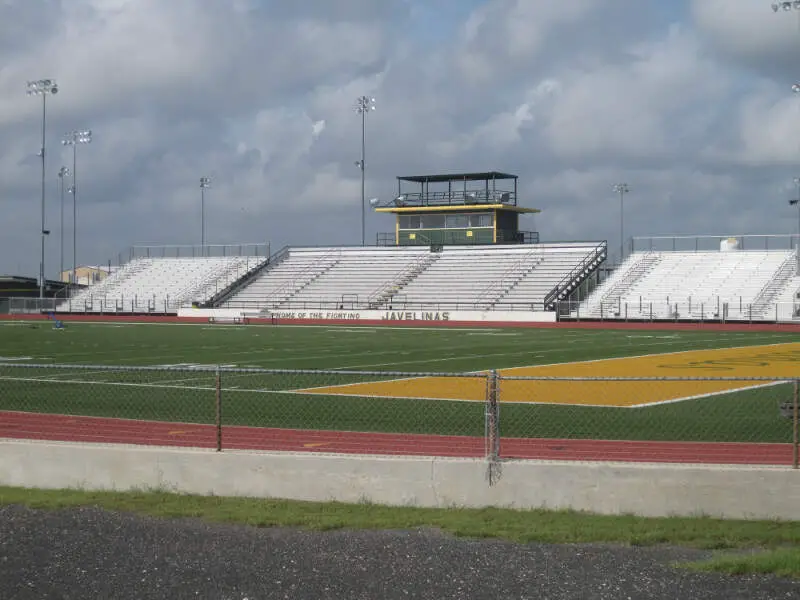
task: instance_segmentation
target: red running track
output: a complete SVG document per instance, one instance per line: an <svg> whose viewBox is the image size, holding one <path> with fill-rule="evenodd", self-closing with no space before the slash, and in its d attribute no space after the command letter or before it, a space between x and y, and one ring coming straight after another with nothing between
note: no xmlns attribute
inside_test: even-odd
<svg viewBox="0 0 800 600"><path fill-rule="evenodd" d="M522 459L765 465L792 465L792 444L673 442L533 439L501 438L501 456L506 459ZM222 449L386 455L461 457L484 457L484 439L480 437L300 430L235 426L225 426L222 431ZM213 448L217 445L216 428L211 425L0 411L0 438L45 440L52 441Z"/></svg>

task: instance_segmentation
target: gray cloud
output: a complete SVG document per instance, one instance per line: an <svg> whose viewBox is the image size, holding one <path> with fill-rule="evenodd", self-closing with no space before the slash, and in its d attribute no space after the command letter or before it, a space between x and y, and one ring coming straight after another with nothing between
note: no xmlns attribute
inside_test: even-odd
<svg viewBox="0 0 800 600"><path fill-rule="evenodd" d="M713 0L687 1L682 20L647 3L601 0L556 3L503 0L476 1L474 11L453 0L423 3L406 0L285 3L277 0L75 0L68 3L9 0L0 5L0 177L5 218L0 221L0 272L36 274L38 261L40 104L23 94L27 78L55 77L62 92L49 103L48 226L58 232L59 210L56 172L72 155L57 144L65 130L88 127L95 132L93 144L79 148L79 262L103 263L135 243L197 243L199 239L199 176L210 175L214 182L206 197L209 242L270 241L273 245L342 244L360 241L359 122L353 103L360 94L376 95L378 108L368 119L367 195L387 197L395 191L395 175L497 168L519 173L524 204L544 209L533 221L545 239L606 239L618 247L618 201L610 185L624 179L633 189L626 201L626 234L792 232L797 218L786 204L800 151L794 132L800 120L800 102L791 97L789 60L800 39L795 15L772 14L768 2L743 5ZM368 235L394 228L389 217L369 214ZM48 275L55 275L59 242L56 234L48 242Z"/></svg>

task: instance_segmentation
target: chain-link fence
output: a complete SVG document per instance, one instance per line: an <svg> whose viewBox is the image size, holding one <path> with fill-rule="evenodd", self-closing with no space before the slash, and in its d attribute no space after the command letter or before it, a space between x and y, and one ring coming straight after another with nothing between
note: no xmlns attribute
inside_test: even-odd
<svg viewBox="0 0 800 600"><path fill-rule="evenodd" d="M519 377L492 371L473 373L421 373L370 371L275 370L194 365L148 367L11 363L0 363L0 437L92 442L187 446L218 449L486 457L490 459L547 459L766 464L794 464L798 461L798 386L794 378L691 378Z"/></svg>
<svg viewBox="0 0 800 600"><path fill-rule="evenodd" d="M783 378L710 378L524 377L504 376L499 380L501 456L508 457L536 455L540 458L552 458L759 464L797 464L797 381Z"/></svg>

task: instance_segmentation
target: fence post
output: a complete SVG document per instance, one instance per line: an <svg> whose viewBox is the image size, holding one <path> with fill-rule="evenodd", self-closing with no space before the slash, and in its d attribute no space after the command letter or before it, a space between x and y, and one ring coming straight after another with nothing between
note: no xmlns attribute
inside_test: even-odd
<svg viewBox="0 0 800 600"><path fill-rule="evenodd" d="M215 400L215 416L216 438L216 451L221 453L222 449L222 402L221 379L221 375L219 365L216 369L215 384L216 389Z"/></svg>
<svg viewBox="0 0 800 600"><path fill-rule="evenodd" d="M799 423L800 404L799 400L800 394L800 381L796 380L794 382L793 399L793 468L798 470L798 466L800 457L800 448L799 431L798 427Z"/></svg>
<svg viewBox="0 0 800 600"><path fill-rule="evenodd" d="M485 439L485 456L488 462L487 478L490 486L496 482L500 475L499 468L500 442L499 425L499 378L496 370L492 369L488 374L487 379L487 387L485 421L486 434Z"/></svg>

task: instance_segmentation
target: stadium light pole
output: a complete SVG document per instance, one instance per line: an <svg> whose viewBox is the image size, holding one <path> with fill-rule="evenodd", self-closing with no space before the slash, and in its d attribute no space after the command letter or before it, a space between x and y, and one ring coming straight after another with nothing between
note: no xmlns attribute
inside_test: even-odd
<svg viewBox="0 0 800 600"><path fill-rule="evenodd" d="M613 190L620 195L620 265L623 261L624 255L624 195L630 191L630 189L627 183L618 183L613 186Z"/></svg>
<svg viewBox="0 0 800 600"><path fill-rule="evenodd" d="M789 206L798 206L798 236L795 244L796 262L796 274L800 276L800 177L796 177L793 179L797 194L795 198L789 200Z"/></svg>
<svg viewBox="0 0 800 600"><path fill-rule="evenodd" d="M39 295L40 299L44 300L45 284L45 237L50 233L46 230L45 217L45 201L46 173L45 158L46 136L46 99L48 94L54 95L58 93L58 87L54 79L50 79L27 81L27 95L32 96L42 96L42 140L40 152L41 164L41 253L39 273L40 285L40 291Z"/></svg>
<svg viewBox="0 0 800 600"><path fill-rule="evenodd" d="M69 176L71 172L67 167L63 166L58 170L58 175L60 186L60 265L59 278L63 277L64 269L64 195L65 193L64 178Z"/></svg>
<svg viewBox="0 0 800 600"><path fill-rule="evenodd" d="M365 239L365 165L366 143L366 117L367 113L375 109L375 98L362 96L357 99L356 112L361 115L362 125L361 156L361 160L354 163L361 169L361 219L362 241L362 246L366 246Z"/></svg>
<svg viewBox="0 0 800 600"><path fill-rule="evenodd" d="M211 181L209 177L204 176L200 178L201 202L201 250L204 257L205 255L205 190L210 187Z"/></svg>
<svg viewBox="0 0 800 600"><path fill-rule="evenodd" d="M72 194L73 198L73 257L72 280L73 285L77 283L77 254L76 250L77 244L77 149L78 145L91 143L92 139L92 130L75 130L67 133L62 141L63 146L72 146L73 152L72 185L69 190Z"/></svg>
<svg viewBox="0 0 800 600"><path fill-rule="evenodd" d="M794 182L797 189L797 197L790 201L790 205L798 205L798 239L796 244L797 266L796 271L797 275L800 275L800 178L795 177ZM794 83L791 88L792 91L795 96L800 96L800 83ZM800 0L798 0L792 4L797 4L796 8L800 11ZM791 9L784 8L784 10L789 10Z"/></svg>

